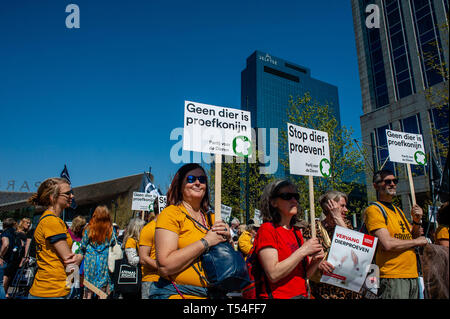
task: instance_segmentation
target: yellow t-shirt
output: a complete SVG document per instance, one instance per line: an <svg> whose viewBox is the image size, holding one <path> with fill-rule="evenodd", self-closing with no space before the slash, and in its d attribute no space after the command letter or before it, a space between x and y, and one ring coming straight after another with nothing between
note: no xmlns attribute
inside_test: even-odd
<svg viewBox="0 0 450 319"><path fill-rule="evenodd" d="M130 237L127 240L126 244L125 242L125 249L130 248L132 248L138 250L138 244L136 240L134 238Z"/></svg>
<svg viewBox="0 0 450 319"><path fill-rule="evenodd" d="M413 247L412 248L402 252L388 252L382 249L377 248L376 257L376 263L380 269L380 278L414 278L418 277L416 255ZM410 231L411 227L407 219L402 217L403 212L398 208L394 211L381 204L385 209L387 216L387 224L379 208L374 205L369 206L364 213L364 217L367 230L371 233L376 230L382 228L386 228L389 232L390 236L402 240L413 240L412 235Z"/></svg>
<svg viewBox="0 0 450 319"><path fill-rule="evenodd" d="M439 225L438 229L436 231L435 235L435 239L436 241L441 240L449 240L449 226Z"/></svg>
<svg viewBox="0 0 450 319"><path fill-rule="evenodd" d="M65 223L51 211L47 210L43 214L34 234L36 245L36 258L38 269L32 286L30 290L30 294L37 297L62 297L70 294L70 287L65 286L67 277L64 264L60 257L58 256L53 244L60 240L66 240L69 248L71 249L72 243L72 239L67 230ZM47 215L54 215L52 216L43 218Z"/></svg>
<svg viewBox="0 0 450 319"><path fill-rule="evenodd" d="M151 259L156 260L155 239L156 220L152 220L152 221L146 224L141 231L139 241L139 246L147 246L151 247L150 254ZM146 265L142 265L142 281L149 282L156 282L159 280L159 276L157 272L152 270Z"/></svg>
<svg viewBox="0 0 450 319"><path fill-rule="evenodd" d="M178 248L181 249L197 241L198 241L206 235L207 231L194 223L196 223L186 217L187 212L183 205L176 206L174 205L170 205L163 210L157 218L156 227L169 230L178 234L179 237L178 242ZM204 287L204 283L192 266L190 266L181 272L172 276L169 280L172 280L181 285L185 284L200 287ZM194 263L194 265L201 275L205 277L200 261ZM214 215L211 213L211 222L214 223Z"/></svg>
<svg viewBox="0 0 450 319"><path fill-rule="evenodd" d="M250 232L246 231L244 231L241 235L238 240L238 246L240 250L243 254L248 255L250 251L253 246L253 240L251 235Z"/></svg>

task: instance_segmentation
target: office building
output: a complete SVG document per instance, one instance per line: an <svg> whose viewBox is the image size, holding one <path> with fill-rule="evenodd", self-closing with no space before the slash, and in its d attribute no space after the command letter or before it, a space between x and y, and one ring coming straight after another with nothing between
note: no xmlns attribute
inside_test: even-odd
<svg viewBox="0 0 450 319"><path fill-rule="evenodd" d="M411 206L410 189L406 174L405 164L389 162L386 140L386 129L423 135L426 152L432 151L436 153L441 167L445 166L442 150L448 147L448 105L441 109L430 104L425 93L428 88L448 93L448 77L438 72L434 66L448 64L449 59L448 52L448 0L351 0L362 97L363 114L361 118L362 141L368 153L369 162L375 171L383 166L392 169L402 178L397 188L404 211L409 212ZM423 207L426 200L430 198L427 171L422 166L412 165L413 179L417 202ZM376 198L372 185L373 172L368 169L366 173L366 181L369 200ZM376 5L377 10L366 10L369 5ZM437 147L437 139L444 144L444 148ZM370 23L379 20L379 26Z"/></svg>

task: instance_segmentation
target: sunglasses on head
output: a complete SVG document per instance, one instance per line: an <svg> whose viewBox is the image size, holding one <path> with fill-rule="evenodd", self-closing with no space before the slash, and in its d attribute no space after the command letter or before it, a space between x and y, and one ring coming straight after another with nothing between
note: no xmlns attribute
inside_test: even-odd
<svg viewBox="0 0 450 319"><path fill-rule="evenodd" d="M197 180L202 184L206 184L207 178L206 180L206 176L200 176L188 175L186 179L187 182L189 183L193 183Z"/></svg>
<svg viewBox="0 0 450 319"><path fill-rule="evenodd" d="M299 193L281 193L274 196L275 198L278 197L284 200L290 200L295 197L296 201L299 201L300 195L299 197Z"/></svg>
<svg viewBox="0 0 450 319"><path fill-rule="evenodd" d="M396 178L392 179L385 179L379 182L379 183L384 182L386 185L390 185L392 183L395 185L399 184L398 183L398 179Z"/></svg>

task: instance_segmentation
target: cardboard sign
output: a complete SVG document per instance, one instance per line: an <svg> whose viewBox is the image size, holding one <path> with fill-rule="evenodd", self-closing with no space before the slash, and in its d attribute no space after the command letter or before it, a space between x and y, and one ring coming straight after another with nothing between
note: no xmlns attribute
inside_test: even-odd
<svg viewBox="0 0 450 319"><path fill-rule="evenodd" d="M227 223L230 221L230 220L232 209L233 208L222 204L221 207L221 212L222 220Z"/></svg>
<svg viewBox="0 0 450 319"><path fill-rule="evenodd" d="M154 200L158 197L154 194L139 192L133 192L132 205L132 210L145 211L150 211L153 206Z"/></svg>
<svg viewBox="0 0 450 319"><path fill-rule="evenodd" d="M329 177L331 174L331 167L329 150L328 133L298 126L287 122L289 160L290 174L312 176Z"/></svg>
<svg viewBox="0 0 450 319"><path fill-rule="evenodd" d="M183 142L183 150L226 155L246 157L251 157L252 153L251 126L250 112L237 109L216 106L198 103L185 100Z"/></svg>
<svg viewBox="0 0 450 319"><path fill-rule="evenodd" d="M335 267L333 273L324 273L320 281L329 284L357 292L359 292L365 280L375 252L378 238L339 226L336 226L327 260L330 263Z"/></svg>
<svg viewBox="0 0 450 319"><path fill-rule="evenodd" d="M389 130L386 130L387 143L390 161L395 162L417 165L426 165L427 160L423 143L423 138L421 134L417 134L407 133Z"/></svg>

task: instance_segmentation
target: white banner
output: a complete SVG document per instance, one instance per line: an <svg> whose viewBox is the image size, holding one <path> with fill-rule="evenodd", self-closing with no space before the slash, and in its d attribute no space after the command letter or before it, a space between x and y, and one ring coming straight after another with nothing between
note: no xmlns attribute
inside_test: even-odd
<svg viewBox="0 0 450 319"><path fill-rule="evenodd" d="M389 130L386 130L387 144L389 153L389 157L390 161L395 162L417 165L426 165L427 160L423 143L423 138L421 134L417 134L407 133Z"/></svg>
<svg viewBox="0 0 450 319"><path fill-rule="evenodd" d="M331 167L329 150L328 133L298 126L287 122L288 137L289 165L291 174L299 175L312 176L329 177L331 174Z"/></svg>
<svg viewBox="0 0 450 319"><path fill-rule="evenodd" d="M375 252L377 243L377 238L369 235L345 228L340 226L336 226L327 260L330 263L335 267L333 273L324 273L320 281L329 284L357 292L359 292L365 280Z"/></svg>
<svg viewBox="0 0 450 319"><path fill-rule="evenodd" d="M138 192L133 192L132 206L132 210L146 211L150 211L150 206L153 206L154 200L158 197L154 194Z"/></svg>
<svg viewBox="0 0 450 319"><path fill-rule="evenodd" d="M237 109L216 106L198 103L185 100L183 142L183 150L226 155L247 157L251 157L252 148L250 112Z"/></svg>

